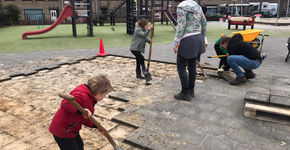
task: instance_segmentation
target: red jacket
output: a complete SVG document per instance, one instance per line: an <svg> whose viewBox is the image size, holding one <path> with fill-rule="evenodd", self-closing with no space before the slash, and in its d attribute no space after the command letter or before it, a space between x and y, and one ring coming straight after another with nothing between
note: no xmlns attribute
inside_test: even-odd
<svg viewBox="0 0 290 150"><path fill-rule="evenodd" d="M76 137L81 129L83 124L89 127L93 127L93 123L89 120L84 118L80 113L77 113L78 110L71 104L67 101L68 100L63 99L60 107L55 114L49 127L49 131L54 135L61 138L72 138ZM96 101L93 95L86 85L82 84L74 89L70 94L75 97L75 101L80 104L83 108L85 108L89 109L92 113L93 115L94 111L94 107L96 103Z"/></svg>

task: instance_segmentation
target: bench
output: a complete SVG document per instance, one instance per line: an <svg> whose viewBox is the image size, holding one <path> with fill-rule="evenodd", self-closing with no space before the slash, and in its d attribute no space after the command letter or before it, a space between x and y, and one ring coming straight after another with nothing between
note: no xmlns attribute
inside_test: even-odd
<svg viewBox="0 0 290 150"><path fill-rule="evenodd" d="M246 26L251 26L251 29L255 28L254 27L255 20L254 18L256 17L252 16L254 17L230 17L228 21L228 28L229 30L231 25L236 25L236 29L238 29L238 25L243 25L243 30L247 29L246 28Z"/></svg>

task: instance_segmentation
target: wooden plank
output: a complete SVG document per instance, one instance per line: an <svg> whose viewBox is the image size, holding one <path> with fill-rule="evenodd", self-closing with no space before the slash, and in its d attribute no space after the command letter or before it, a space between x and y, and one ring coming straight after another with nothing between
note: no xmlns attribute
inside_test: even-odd
<svg viewBox="0 0 290 150"><path fill-rule="evenodd" d="M254 117L252 116L246 116L246 117L254 119L261 120L265 121L278 123L286 125L290 125L290 122L288 118L288 120L276 118L275 117L271 117L264 115L258 115Z"/></svg>
<svg viewBox="0 0 290 150"><path fill-rule="evenodd" d="M255 119L272 122L288 125L290 125L290 116L289 118L290 109L277 107L275 106L267 106L259 104L255 104L246 102L244 110L244 113L245 117L249 117L250 118Z"/></svg>
<svg viewBox="0 0 290 150"><path fill-rule="evenodd" d="M290 109L277 107L273 106L268 106L259 104L247 103L245 104L245 108L249 109L253 109L257 111L257 110L259 111L271 113L282 115L290 117Z"/></svg>

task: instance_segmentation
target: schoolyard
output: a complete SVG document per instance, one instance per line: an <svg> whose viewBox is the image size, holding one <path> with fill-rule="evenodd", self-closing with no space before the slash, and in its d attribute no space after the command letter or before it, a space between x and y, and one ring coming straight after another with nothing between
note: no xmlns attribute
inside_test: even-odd
<svg viewBox="0 0 290 150"><path fill-rule="evenodd" d="M87 37L87 26L84 24L77 24L77 30L78 38L74 38L72 35L72 28L71 24L63 24L58 26L54 29L47 33L33 36L28 36L29 39L24 40L20 39L23 32L37 30L45 29L49 25L41 26L41 24L39 29L37 25L19 26L12 26L8 27L0 28L0 53L24 52L35 51L67 50L87 49L98 48L100 43L100 38L102 38L104 46L108 48L115 47L129 47L132 36L127 34L126 33L126 23L120 23L115 26L110 26L108 23L103 26L94 26L94 37ZM155 28L154 44L171 44L174 38L175 32L171 25L156 23ZM233 29L228 31L226 23L212 22L208 22L207 33L207 38L211 43L219 38L221 32L229 36L231 35L231 33L238 30ZM290 34L285 30L281 29L266 28L263 34L269 34L271 38L280 37L286 37ZM238 31L241 31L242 27L241 25ZM258 24L255 28L259 29Z"/></svg>
<svg viewBox="0 0 290 150"><path fill-rule="evenodd" d="M0 83L0 148L4 150L37 150L41 149L50 150L57 149L57 145L48 131L48 127L54 114L59 106L61 100L57 93L68 93L76 86L86 81L88 77L97 74L106 74L112 81L115 90L109 95L128 100L128 102L119 101L109 97L97 105L94 116L109 132L119 145L128 150L137 150L136 145L144 149L168 150L172 149L225 150L223 149L283 150L290 149L290 127L286 125L247 118L243 114L245 92L252 88L264 88L289 91L290 87L289 71L289 62L283 62L287 51L285 43L289 34L289 27L266 26L257 24L255 28L265 30L264 34L271 34L265 40L263 49L268 55L262 66L255 71L258 77L240 86L232 86L223 80L211 77L205 80L202 75L197 77L196 88L196 97L190 102L175 101L173 96L181 89L175 65L176 55L171 51L174 32L170 25L156 25L156 35L153 47L152 59L158 61L165 61L172 64L152 62L150 71L153 78L151 86L146 86L144 81L136 79L134 74L135 60L123 57L133 57L128 48L131 38L126 32L123 24L122 31L115 26L116 36L110 26L95 27L95 37L86 37L86 25L77 25L78 30L83 29L83 32L78 32L79 38L72 37L71 25L61 25L47 34L36 36L28 40L22 40L21 35L24 31L37 30L37 26L26 26L12 27L0 29L0 35L5 34L1 39L0 70L0 75L8 79ZM220 32L228 35L236 30L228 31L226 23L214 22L209 22L208 31L209 46L206 53L202 55L202 62L209 62L210 67L216 67L219 59L210 59L205 56L216 54L212 48ZM84 127L80 134L84 138L85 149L93 149L108 150L112 148L107 139L96 130ZM98 51L100 36L103 40L106 52L123 56L94 57ZM20 76L9 78L10 74L25 73ZM163 31L163 36L158 37L158 28ZM58 28L64 26L63 31L55 32ZM144 56L148 57L148 45ZM67 34L60 35L65 29ZM12 32L12 29L17 29L17 32ZM118 35L120 41L116 43ZM105 29L108 34L103 33ZM10 43L6 41L10 38ZM6 30L11 29L10 33Z"/></svg>

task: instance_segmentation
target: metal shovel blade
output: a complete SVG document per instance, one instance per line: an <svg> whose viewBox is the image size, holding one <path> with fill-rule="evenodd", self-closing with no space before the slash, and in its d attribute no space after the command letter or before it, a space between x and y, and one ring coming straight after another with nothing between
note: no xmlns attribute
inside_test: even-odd
<svg viewBox="0 0 290 150"><path fill-rule="evenodd" d="M114 150L125 150L123 148L115 147Z"/></svg>
<svg viewBox="0 0 290 150"><path fill-rule="evenodd" d="M148 72L149 73L145 74L145 78L146 82L147 83L152 80L151 74Z"/></svg>

